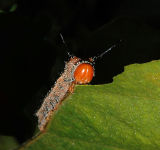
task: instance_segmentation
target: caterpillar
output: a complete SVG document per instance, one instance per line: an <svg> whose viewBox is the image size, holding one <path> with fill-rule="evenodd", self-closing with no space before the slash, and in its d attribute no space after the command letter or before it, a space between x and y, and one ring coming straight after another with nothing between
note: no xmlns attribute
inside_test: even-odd
<svg viewBox="0 0 160 150"><path fill-rule="evenodd" d="M74 92L74 88L76 84L89 84L94 76L95 72L93 65L96 59L101 57L113 48L116 46L114 45L108 49L101 54L92 58L89 58L89 61L83 61L79 58L74 56L73 58L72 56L68 62L66 62L64 71L61 75L57 80L53 88L52 87L49 93L44 100L40 108L37 112L36 115L38 118L38 128L42 131L44 130L49 120L52 115L53 111L57 108L58 104L67 96L67 93L72 93Z"/></svg>
<svg viewBox="0 0 160 150"><path fill-rule="evenodd" d="M61 75L56 82L54 86L50 91L50 92L46 97L43 102L40 108L37 112L36 115L38 118L38 129L39 127L40 131L43 131L53 112L61 101L64 99L68 92L69 93L73 93L75 84L84 84L89 83L92 79L94 75L94 69L91 61L80 61L80 58L76 57L72 57L65 65L65 67L64 71Z"/></svg>

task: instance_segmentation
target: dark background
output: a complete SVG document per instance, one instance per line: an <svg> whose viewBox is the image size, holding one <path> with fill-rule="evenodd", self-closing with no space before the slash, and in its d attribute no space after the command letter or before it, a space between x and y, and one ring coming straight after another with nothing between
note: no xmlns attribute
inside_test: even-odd
<svg viewBox="0 0 160 150"><path fill-rule="evenodd" d="M86 60L90 57L97 56L116 43L116 47L101 59L97 60L95 65L96 75L91 84L103 84L111 82L113 77L124 70L124 66L134 63L142 63L157 59L160 59L160 0L154 0L151 1L143 0L60 0L0 0L0 57L0 116L1 120L0 125L0 135L10 135L16 137L20 143L31 137L36 127L37 121L34 115L36 111L39 107L41 102L64 68L64 62L69 59L67 52L71 54ZM67 45L64 45L60 37L61 32ZM17 8L13 9L14 5Z"/></svg>

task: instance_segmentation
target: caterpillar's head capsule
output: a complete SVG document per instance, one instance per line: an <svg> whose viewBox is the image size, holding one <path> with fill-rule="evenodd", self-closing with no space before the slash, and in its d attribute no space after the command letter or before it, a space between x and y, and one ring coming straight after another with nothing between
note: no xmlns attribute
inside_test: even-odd
<svg viewBox="0 0 160 150"><path fill-rule="evenodd" d="M94 66L93 68L92 64L85 62L84 63L80 63L76 68L74 72L74 78L76 83L79 84L86 84L90 83L93 78L94 74Z"/></svg>

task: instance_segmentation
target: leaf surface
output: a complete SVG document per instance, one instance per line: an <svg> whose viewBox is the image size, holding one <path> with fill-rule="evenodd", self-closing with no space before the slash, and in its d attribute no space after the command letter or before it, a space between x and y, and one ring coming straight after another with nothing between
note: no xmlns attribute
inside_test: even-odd
<svg viewBox="0 0 160 150"><path fill-rule="evenodd" d="M130 65L125 68L123 73L115 77L112 83L103 85L85 85L77 86L74 93L64 100L61 105L55 113L46 129L46 131L37 136L25 144L19 149L30 150L83 150L87 149L98 150L148 150L156 150L160 149L160 61L153 61L145 64L136 64Z"/></svg>

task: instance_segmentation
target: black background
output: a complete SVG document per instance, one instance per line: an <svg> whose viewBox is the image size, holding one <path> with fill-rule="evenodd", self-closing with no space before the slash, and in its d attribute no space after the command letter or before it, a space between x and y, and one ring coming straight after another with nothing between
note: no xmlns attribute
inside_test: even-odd
<svg viewBox="0 0 160 150"><path fill-rule="evenodd" d="M142 63L157 59L160 59L160 0L154 0L151 1L143 0L58 0L2 0L0 2L0 9L5 12L0 14L0 76L0 116L1 120L0 127L0 134L15 136L20 143L32 136L36 127L37 121L34 115L40 104L48 91L64 68L64 62L69 59L67 52L71 54L86 60L90 57L97 56L116 43L116 47L111 51L100 59L96 61L95 67L96 75L91 84L103 84L112 82L112 77L124 71L124 66L134 63ZM10 8L16 3L18 7L14 12L10 12ZM61 32L67 45L64 45L60 37Z"/></svg>

